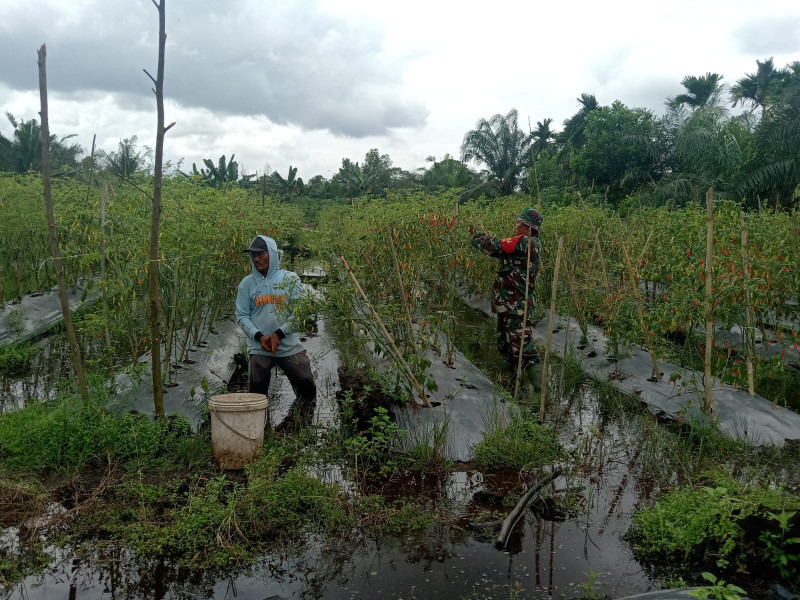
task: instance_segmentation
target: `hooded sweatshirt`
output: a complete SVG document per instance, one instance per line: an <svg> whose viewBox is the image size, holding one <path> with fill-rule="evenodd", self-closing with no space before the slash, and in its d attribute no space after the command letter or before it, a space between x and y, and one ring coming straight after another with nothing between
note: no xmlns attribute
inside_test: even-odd
<svg viewBox="0 0 800 600"><path fill-rule="evenodd" d="M266 242L270 259L266 278L259 273L251 259L252 274L245 277L239 284L236 302L236 318L247 339L248 355L253 354L272 356L272 354L264 350L254 336L259 332L267 336L281 329L286 336L280 341L276 356L281 357L290 356L303 350L299 333L293 330L292 318L293 301L299 297L301 289L300 277L295 273L281 269L276 242L272 238L263 235L257 236Z"/></svg>

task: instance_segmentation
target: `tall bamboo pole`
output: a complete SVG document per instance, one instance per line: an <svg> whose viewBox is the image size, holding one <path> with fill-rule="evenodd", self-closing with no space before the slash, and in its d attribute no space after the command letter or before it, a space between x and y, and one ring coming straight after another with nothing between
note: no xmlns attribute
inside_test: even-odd
<svg viewBox="0 0 800 600"><path fill-rule="evenodd" d="M71 360L77 379L79 392L84 400L88 400L88 392L80 350L73 325L67 294L67 288L60 253L57 230L55 225L52 192L50 159L49 146L50 142L46 68L46 47L43 43L38 52L38 61L41 110L41 166L43 185L43 190L52 256L58 284L60 301L70 350Z"/></svg>
<svg viewBox="0 0 800 600"><path fill-rule="evenodd" d="M110 373L113 381L113 363L112 346L109 327L110 319L107 297L106 261L107 263L105 234L106 222L106 213L108 201L108 191L107 184L104 180L102 188L101 201L100 245L101 249L100 274L102 289L101 297L104 321L104 337L107 351L109 352L109 359L111 363Z"/></svg>
<svg viewBox="0 0 800 600"><path fill-rule="evenodd" d="M706 197L707 219L707 237L705 267L705 326L706 330L705 343L704 383L705 393L703 411L712 415L712 419L716 417L713 403L712 388L711 360L713 349L713 329L714 325L712 284L713 270L712 266L713 262L713 190L711 186L707 191Z"/></svg>
<svg viewBox="0 0 800 600"><path fill-rule="evenodd" d="M514 395L515 401L518 397L521 379L522 367L523 353L525 342L525 333L527 325L530 275L531 249L533 245L532 240L531 231L530 229L527 238L527 259L526 268L525 289L523 315L522 329L520 333L520 345L516 375L516 379Z"/></svg>
<svg viewBox="0 0 800 600"><path fill-rule="evenodd" d="M643 302L640 295L638 281L627 251L625 244L620 244L623 250L632 289L637 310L641 330L643 334L644 340L652 361L652 378L659 381L661 374L657 362L657 358L655 352L644 318Z"/></svg>
<svg viewBox="0 0 800 600"><path fill-rule="evenodd" d="M748 389L751 396L755 396L754 385L754 360L755 356L754 335L750 290L750 282L751 276L748 252L748 231L746 226L744 210L740 212L741 236L741 249L743 269L745 300L745 326L743 340L745 348L747 372L748 376Z"/></svg>
<svg viewBox="0 0 800 600"><path fill-rule="evenodd" d="M424 406L430 409L431 405L424 391L397 347L392 337L385 327L380 317L376 312L344 257L340 256L340 260L345 268L350 278L366 305L370 310L374 320L379 327L387 342L393 351L405 374L409 381L416 390Z"/></svg>
<svg viewBox="0 0 800 600"><path fill-rule="evenodd" d="M547 390L547 369L553 330L559 271L564 243L564 236L560 236L558 242L557 254L554 268L551 299L550 312L548 326L548 333L545 348L545 354L543 362L543 369L542 384L540 392L540 405L539 422L543 424L545 416L545 401Z"/></svg>
<svg viewBox="0 0 800 600"><path fill-rule="evenodd" d="M163 399L163 383L161 357L161 346L162 334L161 330L163 309L158 275L159 267L159 258L158 254L163 172L163 153L164 135L174 124L164 127L164 103L163 90L166 36L165 29L165 0L152 0L158 11L159 19L159 47L156 79L144 70L155 86L153 90L156 97L157 111L157 126L154 171L148 275L148 290L150 301L151 357L154 403L154 408L158 417L165 418Z"/></svg>

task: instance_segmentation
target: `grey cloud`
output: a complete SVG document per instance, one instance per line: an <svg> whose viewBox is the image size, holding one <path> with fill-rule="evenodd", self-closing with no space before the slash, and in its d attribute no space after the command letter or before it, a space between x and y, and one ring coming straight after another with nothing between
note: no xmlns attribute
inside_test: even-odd
<svg viewBox="0 0 800 600"><path fill-rule="evenodd" d="M755 55L759 58L781 53L790 53L800 51L800 16L793 15L789 16L774 16L758 18L738 28L733 35L742 52Z"/></svg>
<svg viewBox="0 0 800 600"><path fill-rule="evenodd" d="M420 101L406 97L402 85L402 65L382 54L380 35L319 11L314 2L265 3L254 0L233 0L223 3L171 0L167 5L167 35L165 95L183 106L206 108L218 114L263 115L278 124L294 124L306 129L329 129L333 134L357 137L385 134L392 128L424 126L428 112ZM152 107L151 83L141 70L156 74L157 13L151 2L142 0L128 4L88 0L73 11L65 7L62 14L50 14L49 24L39 18L46 5L31 1L24 9L11 10L0 30L0 54L8 59L0 74L0 81L15 89L34 89L38 86L35 64L35 50L44 39L48 45L48 83L53 91L78 94L89 89L114 93L118 103L137 108ZM179 114L167 118L179 120Z"/></svg>

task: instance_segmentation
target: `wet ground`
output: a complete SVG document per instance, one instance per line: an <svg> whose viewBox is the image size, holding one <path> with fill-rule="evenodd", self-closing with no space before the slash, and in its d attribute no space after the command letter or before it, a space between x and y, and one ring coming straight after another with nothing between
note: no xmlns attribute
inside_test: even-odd
<svg viewBox="0 0 800 600"><path fill-rule="evenodd" d="M44 575L27 578L0 596L15 600L45 600L50 597L131 599L196 598L265 600L319 598L345 599L356 598L579 598L592 573L597 574L593 592L613 598L660 588L670 575L670 567L661 565L656 576L652 568L639 563L625 537L634 507L662 492L655 488L652 467L660 458L647 443L635 411L612 408L593 384L566 376L563 395L552 406L551 414L564 444L572 450L571 478L558 478L549 490L555 498L571 498L569 509L538 504L536 510L526 510L505 551L494 548L496 529L471 527L471 523L502 518L510 508L497 505L497 496L519 494L537 474L522 479L518 472L487 475L458 463L448 474L397 478L383 484L378 491L387 497L427 497L445 516L427 531L412 534L369 536L356 529L343 538L308 537L295 545L261 556L250 565L227 572L198 571L178 566L167 560L136 556L123 548L100 556L90 548L53 550L57 558ZM341 362L338 343L323 326L307 343L321 349L311 355L318 377L319 396L314 422L329 423L336 418L337 367ZM494 356L491 329L484 318L467 309L457 316L463 351L496 381L509 382ZM291 391L282 375L274 379L273 419L290 410ZM3 385L3 390L47 389L47 381ZM342 480L341 470L334 468L319 475L328 480ZM551 371L551 384L558 388L558 371ZM360 489L352 482L343 482L345 489ZM63 365L63 352L54 356Z"/></svg>

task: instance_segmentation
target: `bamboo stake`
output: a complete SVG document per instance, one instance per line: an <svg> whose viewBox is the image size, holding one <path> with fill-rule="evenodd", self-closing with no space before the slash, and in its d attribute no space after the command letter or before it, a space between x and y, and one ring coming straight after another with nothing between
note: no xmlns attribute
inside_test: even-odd
<svg viewBox="0 0 800 600"><path fill-rule="evenodd" d="M339 258L360 295L370 310L374 319L392 350L393 350L398 361L401 365L409 382L413 385L425 407L430 408L431 406L424 391L398 349L392 337L386 329L381 319L369 301L366 295L344 257L340 256Z"/></svg>
<svg viewBox="0 0 800 600"><path fill-rule="evenodd" d="M740 219L742 235L741 240L741 249L743 268L745 299L745 315L746 323L743 337L746 353L746 360L748 379L748 389L751 396L755 396L754 389L754 374L753 361L755 354L750 292L749 288L751 275L750 270L748 252L747 248L748 244L748 232L746 227L744 211L740 211Z"/></svg>
<svg viewBox="0 0 800 600"><path fill-rule="evenodd" d="M559 390L558 395L560 398L563 391L568 352L568 348L569 330L572 306L574 306L576 313L576 318L582 333L585 337L586 332L577 298L575 294L574 275L577 265L581 238L581 234L584 221L582 216L579 227L576 241L574 262L572 266L569 270L569 278L570 292L572 303L568 305L567 318L567 325L565 331L565 337L562 360L562 368L559 383Z"/></svg>
<svg viewBox="0 0 800 600"><path fill-rule="evenodd" d="M657 358L644 319L643 302L640 295L638 287L638 281L634 270L630 260L627 248L624 244L620 244L623 250L631 285L633 292L641 329L644 337L645 343L651 357L653 367L652 378L656 381L660 379L661 374L657 364Z"/></svg>
<svg viewBox="0 0 800 600"><path fill-rule="evenodd" d="M164 359L163 370L166 375L167 381L171 383L171 372L170 365L174 339L176 335L175 326L177 316L178 300L178 290L180 282L180 277L179 273L181 258L180 245L182 238L182 225L181 221L182 213L182 207L181 198L179 194L178 198L177 223L178 255L174 264L173 275L170 313L167 328Z"/></svg>
<svg viewBox="0 0 800 600"><path fill-rule="evenodd" d="M606 267L597 229L594 225L589 211L579 191L578 196L585 213L590 226L592 228L599 253L599 255L606 293L609 291L609 284Z"/></svg>
<svg viewBox="0 0 800 600"><path fill-rule="evenodd" d="M401 303L406 319L407 343L410 348L414 346L414 338L412 326L412 318L406 295L406 289L402 277L393 237L394 237L392 226L388 226L388 232L389 244L392 256L393 264L398 281Z"/></svg>
<svg viewBox="0 0 800 600"><path fill-rule="evenodd" d="M548 334L545 347L545 354L543 364L543 371L542 384L540 394L540 405L539 422L543 424L545 415L545 400L547 388L547 371L553 328L559 271L564 242L564 236L560 236L558 242L557 254L554 267L550 311L548 326Z"/></svg>
<svg viewBox="0 0 800 600"><path fill-rule="evenodd" d="M451 232L451 243L453 259L454 263L450 270L450 289L447 298L447 303L446 307L448 322L448 331L446 347L446 366L452 366L453 362L452 360L454 348L454 334L453 330L454 316L452 312L454 305L454 294L456 279L455 261L457 260L457 240L456 235L458 226L459 204L455 204L455 222Z"/></svg>
<svg viewBox="0 0 800 600"><path fill-rule="evenodd" d="M525 290L522 327L520 341L520 347L519 352L514 395L515 401L518 397L521 379L523 352L525 341L525 334L527 323L530 277L531 249L533 245L532 237L530 235L531 231L529 229L529 234L527 238L527 260L526 267Z"/></svg>
<svg viewBox="0 0 800 600"><path fill-rule="evenodd" d="M713 189L711 186L707 191L706 196L707 218L707 237L705 267L705 322L706 332L705 349L704 380L705 394L703 411L712 415L712 419L716 420L712 394L711 356L713 349L713 328L714 324L712 298L713 287L712 283L713 271L712 267L713 259Z"/></svg>
<svg viewBox="0 0 800 600"><path fill-rule="evenodd" d="M41 136L41 165L43 188L51 251L58 284L60 302L70 350L71 360L77 380L80 396L87 401L89 396L80 350L72 321L72 315L67 296L67 285L65 280L54 216L51 179L49 146L50 142L47 88L46 69L46 47L43 43L38 52L38 66L41 110L40 114L41 120L40 132Z"/></svg>

